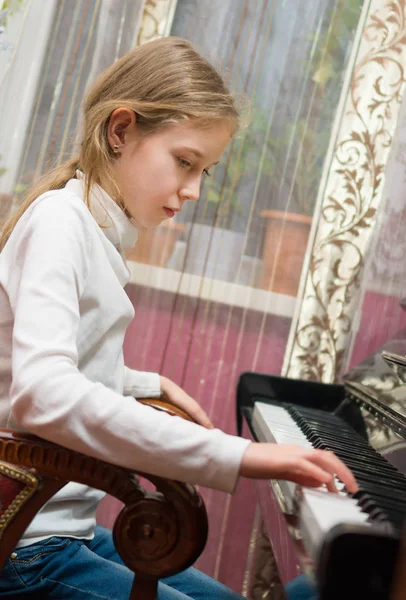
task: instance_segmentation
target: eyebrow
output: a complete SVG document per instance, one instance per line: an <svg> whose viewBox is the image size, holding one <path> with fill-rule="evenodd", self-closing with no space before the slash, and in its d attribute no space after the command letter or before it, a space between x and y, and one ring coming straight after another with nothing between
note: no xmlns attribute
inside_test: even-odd
<svg viewBox="0 0 406 600"><path fill-rule="evenodd" d="M182 146L183 149L192 153L199 158L204 158L203 154L198 150L194 148L187 146ZM213 163L211 163L211 167L212 166L219 164L219 161Z"/></svg>

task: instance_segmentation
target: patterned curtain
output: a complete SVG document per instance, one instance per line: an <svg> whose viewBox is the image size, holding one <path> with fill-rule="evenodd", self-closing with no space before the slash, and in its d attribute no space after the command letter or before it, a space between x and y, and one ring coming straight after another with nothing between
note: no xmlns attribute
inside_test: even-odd
<svg viewBox="0 0 406 600"><path fill-rule="evenodd" d="M360 288L360 299L354 319L352 342L348 350L345 372L377 351L388 340L393 338L403 330L400 339L405 336L406 318L406 264L404 259L406 250L405 227L406 215L406 95L404 92L385 175L385 180L380 204L369 250L366 256L364 272ZM396 385L397 379L388 377L383 381L376 382L376 387L387 391Z"/></svg>

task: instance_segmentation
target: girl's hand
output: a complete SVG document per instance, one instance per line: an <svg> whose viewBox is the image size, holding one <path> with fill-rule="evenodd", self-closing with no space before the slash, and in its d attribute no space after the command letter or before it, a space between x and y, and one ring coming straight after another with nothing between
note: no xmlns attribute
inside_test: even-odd
<svg viewBox="0 0 406 600"><path fill-rule="evenodd" d="M164 400L165 399L171 404L183 410L197 423L209 429L213 429L214 427L208 416L198 403L173 381L163 376L160 377L161 383L161 389Z"/></svg>
<svg viewBox="0 0 406 600"><path fill-rule="evenodd" d="M358 488L356 481L352 473L342 461L331 452L317 449L305 449L295 445L264 443L252 443L247 449L243 457L240 469L240 474L245 477L263 479L279 479L292 481L308 487L318 487L325 483L329 491L336 492L333 478L335 474L345 485L348 491L352 493L356 492Z"/></svg>

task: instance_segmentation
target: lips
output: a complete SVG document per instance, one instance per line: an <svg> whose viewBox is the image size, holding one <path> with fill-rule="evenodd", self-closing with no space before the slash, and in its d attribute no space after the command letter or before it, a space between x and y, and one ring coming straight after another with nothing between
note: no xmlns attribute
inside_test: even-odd
<svg viewBox="0 0 406 600"><path fill-rule="evenodd" d="M164 207L164 210L168 218L172 218L175 214L177 211L174 210L168 207Z"/></svg>

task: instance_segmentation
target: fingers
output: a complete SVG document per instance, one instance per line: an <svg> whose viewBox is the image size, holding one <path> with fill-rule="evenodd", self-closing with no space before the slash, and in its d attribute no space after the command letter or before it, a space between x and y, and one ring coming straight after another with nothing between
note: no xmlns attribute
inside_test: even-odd
<svg viewBox="0 0 406 600"><path fill-rule="evenodd" d="M332 492L337 492L334 475L343 482L349 492L355 493L358 488L356 481L352 473L342 461L331 452L317 449L305 449L299 446L283 444L263 443L253 443L246 449L241 463L240 472L242 476L265 479L279 479L292 481L304 486L315 487L326 485L328 490Z"/></svg>
<svg viewBox="0 0 406 600"><path fill-rule="evenodd" d="M335 483L334 476L332 476L330 481L326 483L328 491L334 493L338 493L338 491Z"/></svg>
<svg viewBox="0 0 406 600"><path fill-rule="evenodd" d="M294 481L294 482L302 486L307 487L316 488L320 488L322 484L318 478L309 477L309 476L301 474L300 474L295 477L290 478Z"/></svg>
<svg viewBox="0 0 406 600"><path fill-rule="evenodd" d="M300 477L310 479L316 483L313 487L318 487L324 484L330 484L332 480L332 474L316 464L310 458L304 457L299 461L298 465Z"/></svg>
<svg viewBox="0 0 406 600"><path fill-rule="evenodd" d="M332 452L319 450L314 451L313 461L330 474L335 475L343 482L349 492L354 493L358 490L358 486L354 476L348 467Z"/></svg>
<svg viewBox="0 0 406 600"><path fill-rule="evenodd" d="M214 425L213 424L210 420L207 414L202 410L201 410L199 414L199 418L198 423L200 423L200 424L208 429L214 429Z"/></svg>
<svg viewBox="0 0 406 600"><path fill-rule="evenodd" d="M313 487L317 487L323 484L327 486L328 491L335 493L338 492L335 481L335 476L343 482L349 492L353 493L357 491L358 486L352 473L344 463L336 456L332 452L320 450L312 450L309 454L302 457L302 461L299 463L302 471L302 475L307 478L311 478L315 483Z"/></svg>
<svg viewBox="0 0 406 600"><path fill-rule="evenodd" d="M161 391L167 402L176 406L184 411L198 424L210 429L214 429L214 426L211 422L208 416L198 403L173 381L162 375L160 378L161 387Z"/></svg>
<svg viewBox="0 0 406 600"><path fill-rule="evenodd" d="M326 485L328 491L334 493L338 493L335 483L333 475L321 469L317 473L314 467L315 465L309 461L305 461L304 469L305 473L300 475L297 479L296 482L304 486L309 487L313 487L318 488L322 486L322 485Z"/></svg>
<svg viewBox="0 0 406 600"><path fill-rule="evenodd" d="M196 403L195 408L191 414L192 417L195 421L197 423L208 429L214 429L214 426L211 421L206 412Z"/></svg>

